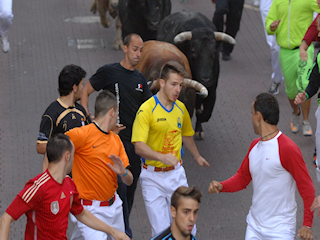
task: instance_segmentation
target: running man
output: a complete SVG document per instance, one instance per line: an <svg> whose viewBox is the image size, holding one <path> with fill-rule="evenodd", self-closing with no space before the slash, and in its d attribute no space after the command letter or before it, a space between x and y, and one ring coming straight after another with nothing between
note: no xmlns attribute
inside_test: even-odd
<svg viewBox="0 0 320 240"><path fill-rule="evenodd" d="M118 135L112 131L116 126L118 114L118 110L116 97L109 91L104 90L97 96L95 104L95 121L88 125L73 129L65 133L73 141L75 148L75 158L72 170L73 178L78 190L82 205L86 209L109 225L124 233L125 229L123 217L122 202L117 193L118 184L117 183L117 175L125 185L131 185L133 180L132 174L128 168L129 162L123 145ZM71 239L96 240L103 240L108 239L109 235L91 228L78 221L74 229Z"/></svg>
<svg viewBox="0 0 320 240"><path fill-rule="evenodd" d="M63 134L58 134L49 139L46 149L47 156L49 161L48 168L45 172L28 181L23 190L17 196L0 219L0 239L5 240L9 238L10 227L11 223L19 218L22 214L26 214L27 220L25 235L26 240L36 239L40 240L55 239L67 239L66 233L68 225L68 217L70 211L81 222L96 230L104 232L111 235L116 239L121 240L130 240L125 234L111 227L94 216L82 207L76 187L74 183L70 177L65 175L70 172L72 167L75 149L69 137Z"/></svg>
<svg viewBox="0 0 320 240"><path fill-rule="evenodd" d="M296 215L297 205L295 199L295 193L296 185L304 203L304 214L303 225L298 232L298 236L306 240L312 239L313 235L311 228L313 221L313 212L310 211L310 207L315 197L315 189L302 156L300 149L294 142L280 131L277 127L279 119L279 106L275 97L268 93L262 93L257 96L251 107L252 114L251 118L255 133L261 136L252 142L248 152L236 174L224 182L212 181L209 187L209 193L230 192L235 192L244 189L252 181L253 190L252 205L247 216L247 228L245 240L262 239L294 239L296 234Z"/></svg>
<svg viewBox="0 0 320 240"><path fill-rule="evenodd" d="M188 186L185 171L182 165L182 154L183 156L182 142L188 148L196 162L201 166L205 165L209 168L209 163L200 155L193 139L194 131L192 128L190 116L184 104L178 100L179 95L181 91L183 82L188 75L183 67L175 61L168 61L162 68L160 72L160 89L158 93L142 104L137 113L133 126L132 141L135 145L135 150L143 159L143 164L141 171L140 179L144 201L150 223L152 227L152 236L156 235L171 225L170 207L170 199L173 192L180 186ZM193 234L195 236L196 228L194 228Z"/></svg>

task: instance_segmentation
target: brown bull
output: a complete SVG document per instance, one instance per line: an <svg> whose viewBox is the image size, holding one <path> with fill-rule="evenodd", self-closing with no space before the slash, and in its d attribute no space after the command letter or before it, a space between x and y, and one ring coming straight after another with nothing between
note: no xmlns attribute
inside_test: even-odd
<svg viewBox="0 0 320 240"><path fill-rule="evenodd" d="M166 42L155 41L151 40L152 41L145 41L139 64L135 67L146 77L147 81L152 82L150 88L154 95L158 91L160 87L158 81L153 81L159 79L161 67L167 62L171 60L177 61L179 63L183 66L191 78L192 77L190 68L188 60L184 54L174 45ZM191 117L192 117L195 105L196 90L200 91L200 95L206 97L207 93L207 89L197 82L185 78L184 86L179 98L186 106L188 110Z"/></svg>
<svg viewBox="0 0 320 240"><path fill-rule="evenodd" d="M109 13L112 18L116 18L116 35L114 41L113 48L117 50L122 50L123 43L122 41L121 24L120 19L118 15L118 1L120 0L93 0L90 11L91 10L94 14L98 11L100 16L100 20L103 27L108 28L111 26L111 21L107 16L107 12L110 12Z"/></svg>

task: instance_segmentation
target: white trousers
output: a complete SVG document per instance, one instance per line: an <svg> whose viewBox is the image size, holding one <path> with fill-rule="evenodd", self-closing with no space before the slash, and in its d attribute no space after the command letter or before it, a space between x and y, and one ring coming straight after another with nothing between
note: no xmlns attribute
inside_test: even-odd
<svg viewBox="0 0 320 240"><path fill-rule="evenodd" d="M264 32L265 32L266 40L270 48L271 52L271 57L272 73L271 78L275 83L279 83L284 79L283 77L279 59L279 54L280 48L277 43L276 39L276 35L268 35L265 28L265 21L270 8L272 3L272 0L260 0L260 12L262 20Z"/></svg>
<svg viewBox="0 0 320 240"><path fill-rule="evenodd" d="M13 15L12 12L12 0L0 0L0 37L3 36L7 35L8 31L12 24Z"/></svg>
<svg viewBox="0 0 320 240"><path fill-rule="evenodd" d="M82 206L89 211L98 218L107 224L122 232L125 232L124 222L123 218L122 201L116 192L115 195L115 199L114 203L110 206L106 206L100 207L100 201L93 201L93 204L90 206ZM113 237L103 232L95 230L78 221L76 221L75 227L70 240L113 240Z"/></svg>
<svg viewBox="0 0 320 240"><path fill-rule="evenodd" d="M248 224L246 231L246 233L245 240L294 240L295 236L295 230L282 230L277 232L276 229L272 229L260 228L258 227L254 228L249 225Z"/></svg>
<svg viewBox="0 0 320 240"><path fill-rule="evenodd" d="M245 240L294 240L296 232L296 221L290 224L291 223L287 223L279 224L276 228L274 227L263 227L259 224L256 224L255 220L254 219L249 212L246 219L247 225ZM281 215L279 218L282 219Z"/></svg>
<svg viewBox="0 0 320 240"><path fill-rule="evenodd" d="M170 209L171 207L171 197L173 193L178 187L183 186L188 186L186 175L183 166L179 166L175 169L167 172L154 172L153 169L147 168L149 169L142 168L140 176L140 181L141 187L147 213L152 229L152 237L161 232L170 226L171 226L172 220ZM196 235L196 227L194 227L192 231L192 235Z"/></svg>

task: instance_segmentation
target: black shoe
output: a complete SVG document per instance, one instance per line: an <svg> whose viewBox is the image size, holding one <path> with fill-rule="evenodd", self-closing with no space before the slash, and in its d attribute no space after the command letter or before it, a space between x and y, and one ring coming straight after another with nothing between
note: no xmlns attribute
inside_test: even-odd
<svg viewBox="0 0 320 240"><path fill-rule="evenodd" d="M222 53L222 60L227 61L231 60L231 57L229 53Z"/></svg>

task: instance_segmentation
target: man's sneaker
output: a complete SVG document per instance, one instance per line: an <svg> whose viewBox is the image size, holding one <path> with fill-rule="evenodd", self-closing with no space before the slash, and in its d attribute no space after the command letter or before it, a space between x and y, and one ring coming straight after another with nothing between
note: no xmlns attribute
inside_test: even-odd
<svg viewBox="0 0 320 240"><path fill-rule="evenodd" d="M229 53L222 53L222 60L227 61L231 60L231 57Z"/></svg>
<svg viewBox="0 0 320 240"><path fill-rule="evenodd" d="M294 133L298 132L299 128L299 120L300 112L299 115L297 115L293 113L292 115L291 122L291 129L293 133Z"/></svg>
<svg viewBox="0 0 320 240"><path fill-rule="evenodd" d="M271 84L270 88L269 88L268 92L275 95L279 93L279 87L280 83L275 83L274 80Z"/></svg>
<svg viewBox="0 0 320 240"><path fill-rule="evenodd" d="M311 125L309 121L310 120L306 120L302 122L303 134L305 136L311 136L312 134L312 130Z"/></svg>
<svg viewBox="0 0 320 240"><path fill-rule="evenodd" d="M10 49L10 44L9 44L7 36L2 36L1 39L2 44L2 48L3 52L7 53Z"/></svg>

